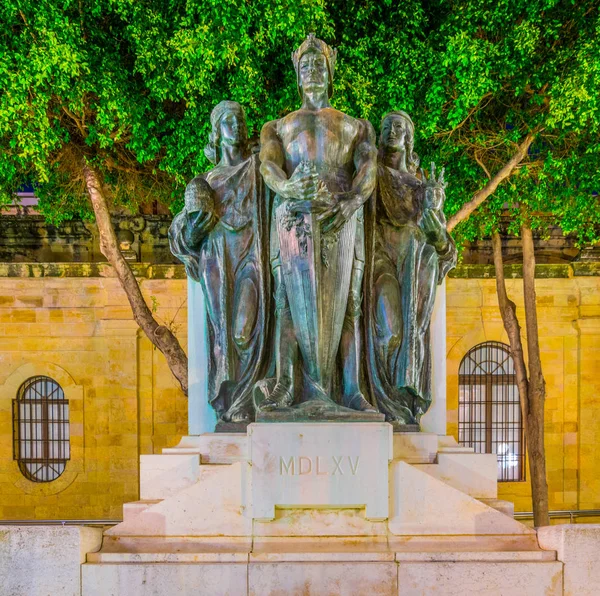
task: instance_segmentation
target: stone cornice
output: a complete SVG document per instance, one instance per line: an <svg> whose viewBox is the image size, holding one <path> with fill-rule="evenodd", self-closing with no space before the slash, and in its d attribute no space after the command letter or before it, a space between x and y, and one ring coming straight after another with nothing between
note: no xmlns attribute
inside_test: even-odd
<svg viewBox="0 0 600 596"><path fill-rule="evenodd" d="M576 262L568 264L540 264L536 265L536 278L540 279L549 278L595 277L600 275L600 263L596 262ZM476 279L495 278L495 270L493 265L464 265L458 266L448 274L450 278L471 278ZM515 279L522 278L522 264L510 264L504 266L504 272L507 279Z"/></svg>
<svg viewBox="0 0 600 596"><path fill-rule="evenodd" d="M110 278L115 277L112 267L106 262L99 263L0 263L0 278ZM569 264L540 264L536 266L536 278L541 279L553 278L600 277L600 263L594 262L576 262ZM185 267L181 264L129 263L136 277L142 279L158 279L162 280L175 279L181 280L186 278ZM450 273L449 277L454 278L491 279L495 277L494 267L490 265L460 265ZM522 278L522 265L505 265L505 275L507 279L515 279Z"/></svg>
<svg viewBox="0 0 600 596"><path fill-rule="evenodd" d="M0 263L0 278L43 278L47 277L56 278L111 278L116 276L111 265L107 263ZM129 263L137 279L186 279L185 266L179 265L142 263Z"/></svg>

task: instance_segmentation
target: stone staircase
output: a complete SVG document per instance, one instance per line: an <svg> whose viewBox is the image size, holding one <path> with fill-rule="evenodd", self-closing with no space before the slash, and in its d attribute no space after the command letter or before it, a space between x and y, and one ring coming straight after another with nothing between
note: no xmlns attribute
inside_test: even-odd
<svg viewBox="0 0 600 596"><path fill-rule="evenodd" d="M179 446L156 456L141 456L141 500L124 505L124 521L106 532L101 551L89 554L82 568L83 596L190 594L365 594L428 595L433 594L562 595L562 564L556 560L556 552L540 550L535 532L512 519L512 504L497 500L496 456L480 455L459 446L450 438L424 433L395 434L389 470L389 516L386 521L368 520L363 509L276 508L274 520L263 521L252 518L251 473L246 436L220 434L184 438Z"/></svg>

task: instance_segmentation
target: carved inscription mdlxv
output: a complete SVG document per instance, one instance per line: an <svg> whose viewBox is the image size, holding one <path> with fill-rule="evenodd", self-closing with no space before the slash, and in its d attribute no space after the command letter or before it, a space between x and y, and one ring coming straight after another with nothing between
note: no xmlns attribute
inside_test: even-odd
<svg viewBox="0 0 600 596"><path fill-rule="evenodd" d="M291 456L289 457L280 457L279 466L279 471L280 475L309 475L324 476L328 475L332 476L339 475L356 475L358 471L360 460L359 456L354 457L346 456L336 456L326 457L318 456L314 457L302 456Z"/></svg>

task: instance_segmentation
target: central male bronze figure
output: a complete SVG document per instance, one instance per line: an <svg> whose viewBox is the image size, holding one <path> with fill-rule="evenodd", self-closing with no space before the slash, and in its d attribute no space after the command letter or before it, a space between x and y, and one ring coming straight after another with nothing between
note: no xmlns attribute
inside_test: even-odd
<svg viewBox="0 0 600 596"><path fill-rule="evenodd" d="M318 401L322 406L335 408L337 403L354 410L376 412L362 394L360 382L361 340L360 326L362 277L364 269L363 205L374 191L377 172L377 155L374 130L368 121L356 119L332 108L329 101L332 94L336 52L312 33L292 56L303 107L282 118L264 125L261 135L261 172L266 183L275 193L271 231L271 265L275 282L275 296L277 315L276 345L277 379L261 383L255 392L255 402L259 411L278 410L299 402ZM340 380L336 378L335 370L341 370Z"/></svg>

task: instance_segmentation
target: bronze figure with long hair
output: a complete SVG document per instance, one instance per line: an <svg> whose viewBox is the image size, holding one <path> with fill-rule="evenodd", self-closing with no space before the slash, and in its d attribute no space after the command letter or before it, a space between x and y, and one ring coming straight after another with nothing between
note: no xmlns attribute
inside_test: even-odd
<svg viewBox="0 0 600 596"><path fill-rule="evenodd" d="M369 260L366 281L367 302L366 306L368 367L372 391L379 407L389 421L401 424L415 424L431 403L429 329L437 286L456 263L456 250L453 240L447 232L443 209L445 183L443 170L436 179L434 163L428 179L423 171L417 176L419 159L414 150L414 124L406 112L397 111L388 113L382 120L378 158L378 177L377 192L371 203L368 225Z"/></svg>
<svg viewBox="0 0 600 596"><path fill-rule="evenodd" d="M235 101L222 101L214 108L211 115L211 134L204 153L216 165L212 170L193 179L186 189L184 210L175 217L169 233L172 252L184 262L189 276L201 283L207 306L209 351L208 374L208 399L215 409L220 421L245 424L254 418L254 410L251 395L254 384L263 376L268 366L269 320L271 291L268 264L268 196L260 175L258 156L250 151L244 109Z"/></svg>

